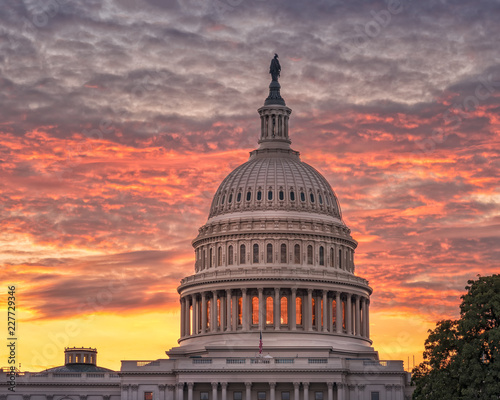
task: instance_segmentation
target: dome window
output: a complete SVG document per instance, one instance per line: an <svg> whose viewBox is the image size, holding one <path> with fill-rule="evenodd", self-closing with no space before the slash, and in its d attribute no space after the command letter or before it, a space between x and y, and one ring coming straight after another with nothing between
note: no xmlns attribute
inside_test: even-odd
<svg viewBox="0 0 500 400"><path fill-rule="evenodd" d="M222 206L225 202L225 195L223 195L222 200Z"/></svg>
<svg viewBox="0 0 500 400"><path fill-rule="evenodd" d="M311 203L314 203L315 202L314 195L313 193L310 193L310 199Z"/></svg>
<svg viewBox="0 0 500 400"><path fill-rule="evenodd" d="M279 192L279 200L282 201L284 200L284 193L281 189Z"/></svg>
<svg viewBox="0 0 500 400"><path fill-rule="evenodd" d="M253 247L253 263L258 263L259 261L259 246L258 244L254 244Z"/></svg>
<svg viewBox="0 0 500 400"><path fill-rule="evenodd" d="M232 203L233 196L232 192L229 196L228 203Z"/></svg>
<svg viewBox="0 0 500 400"><path fill-rule="evenodd" d="M322 246L320 246L319 251L319 263L322 267L323 266L325 265L324 254L324 247Z"/></svg>
<svg viewBox="0 0 500 400"><path fill-rule="evenodd" d="M312 265L313 263L313 247L310 245L308 245L307 250L307 264Z"/></svg>
<svg viewBox="0 0 500 400"><path fill-rule="evenodd" d="M237 195L237 202L239 203L241 200L241 193L240 191Z"/></svg>
<svg viewBox="0 0 500 400"><path fill-rule="evenodd" d="M262 192L259 190L257 193L257 199L258 201L262 200Z"/></svg>
<svg viewBox="0 0 500 400"><path fill-rule="evenodd" d="M323 199L320 193L319 196L319 203L322 204L323 204Z"/></svg>
<svg viewBox="0 0 500 400"><path fill-rule="evenodd" d="M233 265L233 247L231 244L228 248L228 265Z"/></svg>
<svg viewBox="0 0 500 400"><path fill-rule="evenodd" d="M240 246L240 264L245 264L246 254L246 248L244 244L243 244L241 245Z"/></svg>
<svg viewBox="0 0 500 400"><path fill-rule="evenodd" d="M281 255L280 259L281 263L286 263L287 261L287 248L286 244L281 244L281 248L280 257Z"/></svg>
<svg viewBox="0 0 500 400"><path fill-rule="evenodd" d="M295 193L296 192L292 191L290 193L290 199L291 201L295 201Z"/></svg>
<svg viewBox="0 0 500 400"><path fill-rule="evenodd" d="M306 198L305 200L305 193L303 192L300 193L300 198L302 202L305 202Z"/></svg>
<svg viewBox="0 0 500 400"><path fill-rule="evenodd" d="M273 245L269 243L268 245L267 243L267 263L272 263L273 261Z"/></svg>
<svg viewBox="0 0 500 400"><path fill-rule="evenodd" d="M251 193L252 192L248 191L246 197L246 201L250 201L251 199Z"/></svg>
<svg viewBox="0 0 500 400"><path fill-rule="evenodd" d="M270 189L268 192L268 200L272 200L273 198L273 193Z"/></svg>

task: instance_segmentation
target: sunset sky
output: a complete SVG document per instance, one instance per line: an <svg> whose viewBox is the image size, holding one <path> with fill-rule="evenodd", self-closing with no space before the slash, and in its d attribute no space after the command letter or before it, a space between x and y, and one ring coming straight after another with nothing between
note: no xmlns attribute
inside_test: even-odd
<svg viewBox="0 0 500 400"><path fill-rule="evenodd" d="M179 337L179 301L176 289L181 278L195 272L192 241L207 218L212 197L224 176L248 159L248 152L256 147L261 123L257 111L268 94L270 60L276 51L280 56L282 95L293 112L289 123L293 149L327 178L339 199L345 221L358 243L355 273L371 281L371 335L381 359L421 360L426 331L442 318L458 318L460 298L468 279L500 272L500 5L499 1L460 0L412 1L249 0L0 0L0 229L1 335L6 335L7 285L16 285L19 359L23 370L37 371L62 364L64 346L97 347L99 365L119 370L121 360L163 358ZM1 346L0 367L7 366L6 346Z"/></svg>

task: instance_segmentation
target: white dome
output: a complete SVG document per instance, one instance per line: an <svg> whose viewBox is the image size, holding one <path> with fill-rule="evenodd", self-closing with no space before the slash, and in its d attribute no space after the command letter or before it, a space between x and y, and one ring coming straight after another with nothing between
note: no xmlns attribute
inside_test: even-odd
<svg viewBox="0 0 500 400"><path fill-rule="evenodd" d="M339 220L341 219L341 211L336 195L327 181L317 170L300 160L298 152L288 149L259 149L252 152L250 160L237 168L226 177L219 187L212 202L209 219L223 214L238 213L245 211L264 211L268 210L281 211L296 211L327 215Z"/></svg>

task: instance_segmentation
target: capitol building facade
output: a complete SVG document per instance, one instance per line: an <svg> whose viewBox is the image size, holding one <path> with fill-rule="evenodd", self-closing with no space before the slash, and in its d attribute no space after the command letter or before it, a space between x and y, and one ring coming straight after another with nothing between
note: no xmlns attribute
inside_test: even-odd
<svg viewBox="0 0 500 400"><path fill-rule="evenodd" d="M290 147L289 118L292 111L281 96L279 80L273 75L268 98L259 110L261 129L258 148L250 153L250 159L230 173L220 185L213 199L207 221L193 242L195 253L194 273L181 280L179 288L181 317L180 345L167 351L168 358L151 361L123 361L120 372L97 367L95 349L67 348L65 366L36 373L19 373L16 393L0 394L0 400L356 400L404 400L410 398L411 390L402 361L381 361L371 343L369 318L371 288L366 280L356 275L354 257L357 244L343 220L339 202L329 183L317 170L300 160L299 153Z"/></svg>

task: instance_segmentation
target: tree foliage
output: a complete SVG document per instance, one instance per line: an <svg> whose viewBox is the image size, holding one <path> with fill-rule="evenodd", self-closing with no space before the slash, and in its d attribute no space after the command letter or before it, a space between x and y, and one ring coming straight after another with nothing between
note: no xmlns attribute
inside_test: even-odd
<svg viewBox="0 0 500 400"><path fill-rule="evenodd" d="M460 308L460 319L439 321L434 330L429 330L429 336L425 342L424 361L412 370L412 381L416 386L413 396L413 400L498 400L500 396L500 274L484 277L480 277L474 281L470 280L466 287L467 293L461 297L462 301Z"/></svg>

